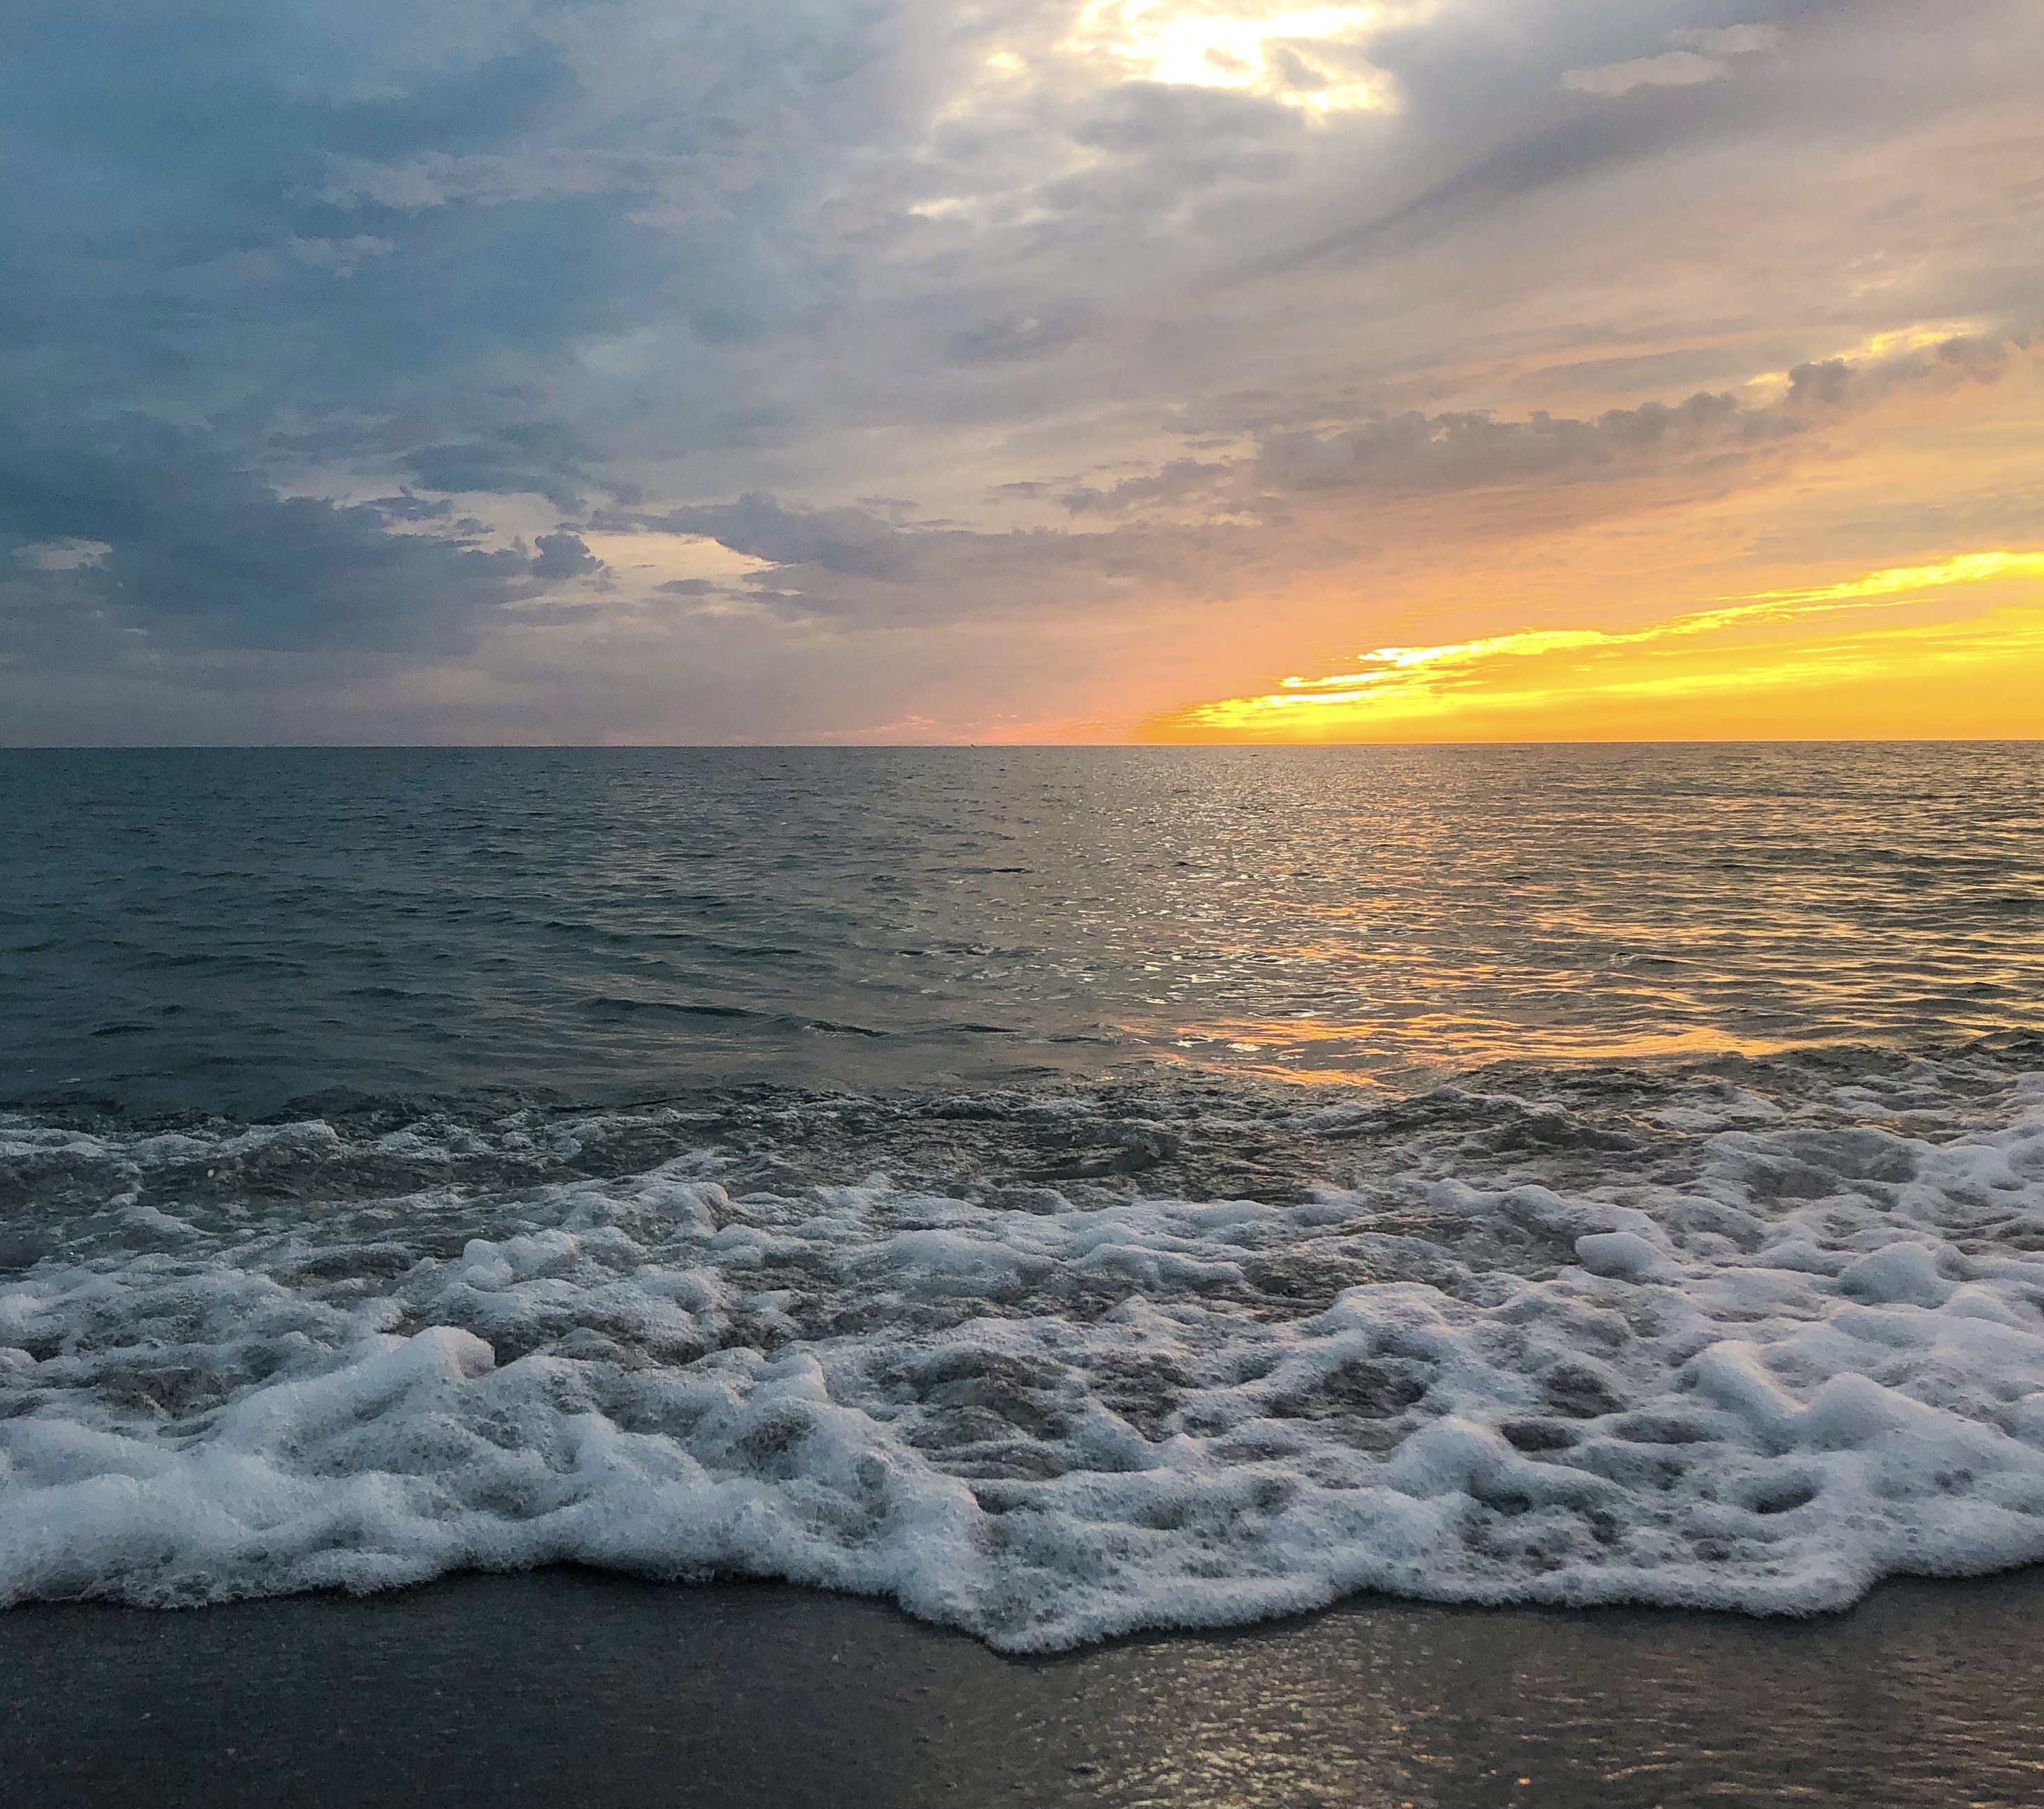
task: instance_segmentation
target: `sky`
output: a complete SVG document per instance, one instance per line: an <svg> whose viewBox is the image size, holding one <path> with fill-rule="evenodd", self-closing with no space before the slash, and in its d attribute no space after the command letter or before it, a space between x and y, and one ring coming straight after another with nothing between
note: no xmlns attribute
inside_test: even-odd
<svg viewBox="0 0 2044 1809"><path fill-rule="evenodd" d="M2044 736L2044 0L10 0L0 26L0 743L916 743L1778 739Z"/></svg>

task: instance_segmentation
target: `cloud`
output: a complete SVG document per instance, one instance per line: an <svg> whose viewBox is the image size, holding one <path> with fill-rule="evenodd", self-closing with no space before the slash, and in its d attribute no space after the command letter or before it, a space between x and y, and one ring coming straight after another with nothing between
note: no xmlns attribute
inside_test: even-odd
<svg viewBox="0 0 2044 1809"><path fill-rule="evenodd" d="M385 508L277 494L202 436L133 417L98 424L90 439L20 438L0 447L0 540L16 538L17 577L0 579L0 644L17 658L60 645L140 651L153 647L446 649L470 644L486 621L506 605L539 597L552 582L585 573L586 550L572 534L544 537L536 561L513 549L490 549L462 532L393 532Z"/></svg>
<svg viewBox="0 0 2044 1809"><path fill-rule="evenodd" d="M965 364L1004 363L1032 360L1051 355L1069 348L1082 336L1085 327L1085 310L1074 307L1048 310L1044 318L1032 313L1015 313L953 333L946 348L953 361Z"/></svg>
<svg viewBox="0 0 2044 1809"><path fill-rule="evenodd" d="M287 243L288 253L300 263L343 277L352 276L367 260L390 256L397 248L393 240L372 235L359 234L344 239L292 237Z"/></svg>
<svg viewBox="0 0 2044 1809"><path fill-rule="evenodd" d="M1911 595L1956 586L1980 583L2010 577L2044 579L2044 552L1996 550L1957 555L1927 565L1888 568L1822 586L1758 593L1750 602L1755 612L1771 609L1796 611Z"/></svg>
<svg viewBox="0 0 2044 1809"><path fill-rule="evenodd" d="M1700 497L1762 497L1795 474L1827 496L1900 398L1946 410L1952 446L2016 390L1992 349L2037 325L2029 178L2044 48L2017 0L1959 0L1938 12L1867 0L1295 3L1295 0L1005 0L1001 6L717 0L363 0L340 10L230 0L182 10L17 0L0 74L7 282L0 286L0 739L95 726L385 735L652 732L664 721L766 739L888 724L1110 720L1108 693L1155 685L1160 659L1204 659L1280 597L1375 593L1362 577L1423 543L1445 565L1490 541L1622 518L1647 540ZM1988 528L2031 506L2023 479L1957 468L1908 501L1832 499L1822 532L1934 544L1954 509ZM1767 79L1692 81L1667 104L1588 105L1562 72L1590 75L1598 99L1704 64L1743 75L1765 56ZM1944 323L1974 323L1969 351L1919 343ZM681 536L731 549L697 564Z"/></svg>
<svg viewBox="0 0 2044 1809"><path fill-rule="evenodd" d="M1670 501L1766 486L1838 456L1838 436L1876 433L1889 405L1935 405L2031 368L2027 355L1982 339L1958 338L1881 359L1812 363L1746 393L1712 392L1583 417L1410 410L1327 426L1326 401L1312 405L1320 425L1266 425L1234 456L1178 459L1107 486L1025 484L1015 501L1028 506L1055 501L1066 524L998 531L920 518L897 500L818 509L762 492L667 511L603 509L590 523L617 572L633 569L632 537L701 536L758 567L657 584L659 595L755 611L761 618L879 634L956 621L986 631L1111 616L1139 597L1151 609L1213 609L1321 571L1354 570L1362 547L1431 538L1415 508L1459 511L1468 540L1545 534L1560 524L1650 514Z"/></svg>
<svg viewBox="0 0 2044 1809"><path fill-rule="evenodd" d="M1609 98L1619 97L1642 87L1689 87L1719 81L1732 72L1723 60L1779 49L1785 38L1781 27L1770 21L1712 28L1684 28L1669 31L1666 41L1681 48L1652 56L1564 71L1561 84L1567 90Z"/></svg>
<svg viewBox="0 0 2044 1809"><path fill-rule="evenodd" d="M459 156L434 151L403 162L382 163L346 156L332 159L326 180L314 191L318 202L352 210L369 206L409 215L461 204L491 208L620 194L633 197L666 224L678 224L693 212L716 210L719 196L748 187L759 176L758 167L742 156L708 154L670 155L577 150Z"/></svg>
<svg viewBox="0 0 2044 1809"><path fill-rule="evenodd" d="M1785 40L1783 28L1774 23L1739 24L1727 27L1678 29L1668 33L1669 42L1714 56L1738 56L1778 49Z"/></svg>
<svg viewBox="0 0 2044 1809"><path fill-rule="evenodd" d="M885 582L898 581L909 574L915 564L909 536L869 510L849 507L824 510L785 507L771 494L746 493L732 503L681 509L660 515L599 518L622 528L708 536L733 551L782 567L809 567L831 573Z"/></svg>
<svg viewBox="0 0 2044 1809"><path fill-rule="evenodd" d="M1731 74L1728 66L1714 58L1685 50L1676 50L1650 57L1593 67L1568 70L1562 75L1562 86L1572 91L1615 98L1643 86L1660 87L1690 86L1719 80Z"/></svg>
<svg viewBox="0 0 2044 1809"><path fill-rule="evenodd" d="M1158 511L1270 514L1289 499L1329 494L1396 497L1513 486L1619 482L1675 469L1723 470L1754 455L1774 451L1856 409L1873 409L1897 394L1996 382L2009 368L2009 348L1992 340L1961 335L1884 360L1831 359L1800 365L1784 375L1778 394L1762 401L1729 391L1696 393L1675 404L1653 401L1583 419L1537 411L1522 419L1501 419L1487 411L1377 413L1350 424L1263 429L1247 455L1215 460L1181 459L1105 488L1079 485L1063 493L1063 505L1075 516L1128 516Z"/></svg>
<svg viewBox="0 0 2044 1809"><path fill-rule="evenodd" d="M1229 0L1201 6L1171 5L1161 0L1086 0L1061 49L1076 57L1112 60L1156 84L1235 90L1261 95L1314 114L1388 109L1397 104L1395 83L1365 56L1372 39L1390 27L1424 17L1431 7L1406 0L1406 3L1299 4L1294 0Z"/></svg>
<svg viewBox="0 0 2044 1809"><path fill-rule="evenodd" d="M13 555L20 563L41 572L70 571L101 565L113 550L108 543L75 537L43 543L29 543L15 547Z"/></svg>
<svg viewBox="0 0 2044 1809"><path fill-rule="evenodd" d="M540 422L504 427L483 440L415 447L403 454L400 463L419 486L431 492L538 495L564 511L584 506L579 486L601 484L586 448L558 424Z"/></svg>
<svg viewBox="0 0 2044 1809"><path fill-rule="evenodd" d="M578 535L564 530L536 537L535 555L529 568L533 578L548 583L594 577L608 570L605 563L591 553L585 541Z"/></svg>

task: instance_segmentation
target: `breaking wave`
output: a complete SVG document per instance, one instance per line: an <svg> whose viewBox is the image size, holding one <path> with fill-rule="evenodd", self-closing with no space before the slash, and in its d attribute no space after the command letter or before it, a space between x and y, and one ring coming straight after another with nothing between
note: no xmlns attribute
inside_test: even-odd
<svg viewBox="0 0 2044 1809"><path fill-rule="evenodd" d="M892 1099L760 1091L600 1112L366 1106L299 1123L152 1125L0 1117L0 1601L83 1597L167 1605L309 1589L381 1590L449 1572L572 1561L667 1578L737 1573L875 1594L1012 1651L1057 1650L1138 1628L1222 1625L1309 1607L1365 1588L1465 1602L1645 1603L1796 1614L1843 1607L1889 1573L1973 1573L2044 1559L2044 1039L2011 1035L1926 1058L1851 1050L1662 1068L1495 1069L1411 1097L1179 1077Z"/></svg>

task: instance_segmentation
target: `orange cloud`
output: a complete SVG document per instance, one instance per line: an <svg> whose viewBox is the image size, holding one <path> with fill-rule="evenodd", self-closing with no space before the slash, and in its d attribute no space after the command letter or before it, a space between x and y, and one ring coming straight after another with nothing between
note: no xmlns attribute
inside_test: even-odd
<svg viewBox="0 0 2044 1809"><path fill-rule="evenodd" d="M1965 554L1933 564L1885 569L1823 586L1756 593L1631 629L1543 628L1439 645L1377 647L1358 656L1354 669L1314 678L1286 678L1274 691L1193 705L1143 724L1141 739L1157 741L1324 742L1588 739L2024 738L2044 732L2044 552L2000 551ZM1948 593L1981 587L2000 593L1998 606L1953 619Z"/></svg>

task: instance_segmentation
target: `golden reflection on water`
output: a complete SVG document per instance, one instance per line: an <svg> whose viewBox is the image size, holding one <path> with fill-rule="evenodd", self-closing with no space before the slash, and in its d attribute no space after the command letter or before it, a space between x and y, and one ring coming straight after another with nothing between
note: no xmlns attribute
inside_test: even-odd
<svg viewBox="0 0 2044 1809"><path fill-rule="evenodd" d="M1386 1050L1402 1050L1414 1070L1456 1069L1515 1060L1551 1062L1625 1062L1732 1055L1757 1058L1809 1044L1810 1040L1740 1035L1711 1026L1618 1033L1593 1025L1538 1027L1442 1014L1420 1014L1370 1020L1222 1020L1177 1025L1169 1032L1174 1055L1180 1064L1312 1085L1381 1085ZM1375 1073L1335 1064L1328 1058L1360 1058L1366 1054L1380 1065ZM1132 1026L1120 1027L1131 1036L1147 1033Z"/></svg>

